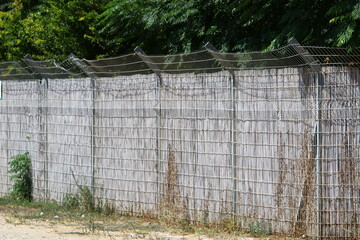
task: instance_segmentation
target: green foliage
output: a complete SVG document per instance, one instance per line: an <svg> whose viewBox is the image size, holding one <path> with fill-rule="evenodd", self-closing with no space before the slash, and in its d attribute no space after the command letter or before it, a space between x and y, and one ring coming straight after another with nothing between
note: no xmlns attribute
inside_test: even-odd
<svg viewBox="0 0 360 240"><path fill-rule="evenodd" d="M131 50L139 44L148 54L183 52L187 52L201 49L205 43L209 41L219 49L224 51L269 50L286 44L290 38L294 37L303 44L309 44L327 46L336 46L355 47L360 44L359 34L355 34L359 31L359 4L357 0L335 0L330 5L328 1L316 0L293 1L289 0L245 0L241 1L227 0L219 1L215 0L209 1L202 0L198 1L128 0L111 0L105 7L104 11L98 16L99 41L108 55L117 55ZM332 19L342 19L336 22Z"/></svg>
<svg viewBox="0 0 360 240"><path fill-rule="evenodd" d="M93 58L99 48L94 36L97 34L94 29L96 17L102 6L104 1L86 0L54 0L44 1L16 0L12 3L10 11L0 11L0 39L3 43L0 47L0 59L5 60L16 60L21 58L28 53L32 55L35 59L47 59L52 58L60 60L65 58L72 52L81 57Z"/></svg>
<svg viewBox="0 0 360 240"><path fill-rule="evenodd" d="M105 7L105 11L98 17L99 21L98 28L107 52L111 55L115 55L121 52L131 51L135 46L140 45L148 53L152 54L156 53L185 52L201 49L206 42L209 41L216 45L222 44L221 48L229 48L229 45L239 40L240 28L234 28L234 22L238 16L230 11L237 5L236 1L197 1L193 0L187 1L182 0L178 1L173 1L153 0L149 1L143 0L112 0Z"/></svg>
<svg viewBox="0 0 360 240"><path fill-rule="evenodd" d="M285 0L174 0L5 0L0 3L0 60L17 60L29 53L36 59L45 59L54 58L61 61L72 52L79 57L92 58L99 56L112 56L119 55L133 51L134 47L140 46L149 54L161 54L187 52L201 49L206 42L210 42L219 49L224 51L269 50L286 44L291 37L295 37L301 44L354 48L360 46L360 4L358 0L335 0L331 1L317 0L305 0L301 1Z"/></svg>
<svg viewBox="0 0 360 240"><path fill-rule="evenodd" d="M331 17L330 24L335 27L337 31L335 32L334 41L337 46L348 46L352 47L359 46L360 42L360 33L359 35L360 27L360 2L356 0L343 0L334 5L328 10L327 15Z"/></svg>
<svg viewBox="0 0 360 240"><path fill-rule="evenodd" d="M254 236L263 236L270 235L272 234L271 227L266 224L265 222L261 221L256 221L248 225L249 231L249 233Z"/></svg>
<svg viewBox="0 0 360 240"><path fill-rule="evenodd" d="M93 196L90 190L87 186L79 186L80 190L80 192L79 203L82 210L86 212L93 212L95 208L95 205Z"/></svg>
<svg viewBox="0 0 360 240"><path fill-rule="evenodd" d="M82 211L82 212L91 213L98 213L106 215L113 215L115 212L115 208L111 203L107 201L103 202L104 201L99 200L95 202L92 194L90 190L87 186L82 186L78 185L80 192L79 194L68 194L64 197L62 205L63 206L68 209L78 209Z"/></svg>
<svg viewBox="0 0 360 240"><path fill-rule="evenodd" d="M9 163L9 164L11 168L8 172L12 174L11 178L14 182L13 186L12 195L15 199L31 201L32 199L32 181L31 166L31 162L30 157L28 152L23 153L25 154L18 154L10 158L12 159Z"/></svg>
<svg viewBox="0 0 360 240"><path fill-rule="evenodd" d="M71 194L67 194L63 200L63 204L62 205L68 209L78 209L80 205L80 200L78 195Z"/></svg>
<svg viewBox="0 0 360 240"><path fill-rule="evenodd" d="M0 7L0 11L7 11L11 8L12 4L12 1L7 0L3 0L2 2L1 0Z"/></svg>
<svg viewBox="0 0 360 240"><path fill-rule="evenodd" d="M28 37L26 40L29 43L33 58L42 59L49 58L62 59L66 58L70 53L74 53L80 57L84 57L91 58L95 57L92 51L96 51L97 47L94 41L95 30L94 25L95 18L101 6L101 1L77 0L49 0L36 11L29 14L27 18L23 20L24 31Z"/></svg>

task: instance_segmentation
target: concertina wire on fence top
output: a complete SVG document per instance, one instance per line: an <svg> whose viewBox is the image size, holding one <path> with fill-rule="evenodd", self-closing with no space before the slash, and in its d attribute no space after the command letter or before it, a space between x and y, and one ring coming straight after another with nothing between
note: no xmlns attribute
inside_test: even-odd
<svg viewBox="0 0 360 240"><path fill-rule="evenodd" d="M0 80L17 80L50 79L81 78L85 76L102 77L114 77L123 75L146 74L150 74L154 72L174 74L187 73L210 73L225 70L236 71L234 70L264 69L268 69L294 67L308 67L311 65L324 66L338 66L359 67L360 48L356 48L351 51L345 48L318 47L312 46L301 46L303 52L298 51L299 43L293 40L287 46L267 52L224 53L217 52L215 49L205 46L203 50L190 53L153 56L146 56L144 52L135 52L130 54L114 57L95 60L79 59L72 53L67 59L60 63L54 60L36 61L27 55L20 61L0 62Z"/></svg>

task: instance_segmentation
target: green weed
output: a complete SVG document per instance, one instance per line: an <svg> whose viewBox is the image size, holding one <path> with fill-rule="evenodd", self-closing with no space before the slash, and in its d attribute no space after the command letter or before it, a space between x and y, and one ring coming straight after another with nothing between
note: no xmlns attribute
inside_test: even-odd
<svg viewBox="0 0 360 240"><path fill-rule="evenodd" d="M76 194L68 194L64 197L63 202L63 204L62 205L67 208L70 209L78 209L80 206L80 199L78 195Z"/></svg>
<svg viewBox="0 0 360 240"><path fill-rule="evenodd" d="M31 160L29 154L29 152L25 152L25 153L12 156L9 164L11 168L8 172L13 175L10 178L14 181L11 195L14 199L32 201L32 183L31 164Z"/></svg>
<svg viewBox="0 0 360 240"><path fill-rule="evenodd" d="M251 234L255 236L265 236L273 234L269 225L262 221L256 221L248 225L250 235Z"/></svg>

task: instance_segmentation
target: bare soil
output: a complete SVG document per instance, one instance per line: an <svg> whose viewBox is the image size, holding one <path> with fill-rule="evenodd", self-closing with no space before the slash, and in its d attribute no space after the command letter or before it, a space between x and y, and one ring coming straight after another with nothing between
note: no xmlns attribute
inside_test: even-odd
<svg viewBox="0 0 360 240"><path fill-rule="evenodd" d="M129 217L122 217L111 219L100 220L98 219L94 220L84 215L80 216L76 220L68 218L65 216L46 216L46 213L33 209L18 207L0 206L0 240L15 240L19 239L32 240L41 240L45 239L58 240L83 240L87 239L92 240L135 240L139 239L152 240L171 240L175 239L192 240L217 240L221 239L238 240L267 239L286 239L288 238L270 237L255 238L224 233L215 232L212 234L207 233L205 234L200 232L192 234L188 234L180 230L161 226L156 223L142 219L137 219Z"/></svg>

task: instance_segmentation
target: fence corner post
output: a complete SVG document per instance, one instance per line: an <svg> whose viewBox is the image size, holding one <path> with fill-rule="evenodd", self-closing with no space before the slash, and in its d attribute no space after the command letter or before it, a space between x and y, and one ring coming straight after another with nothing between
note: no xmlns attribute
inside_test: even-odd
<svg viewBox="0 0 360 240"><path fill-rule="evenodd" d="M68 57L69 60L77 67L87 76L91 78L96 78L97 76L93 71L89 71L89 67L90 68L87 64L85 64L83 60L79 59L75 54L71 53Z"/></svg>
<svg viewBox="0 0 360 240"><path fill-rule="evenodd" d="M137 46L134 50L135 52L144 63L156 74L159 79L160 82L159 85L163 85L162 84L161 70L157 67L156 63L153 62L142 49L141 47Z"/></svg>

